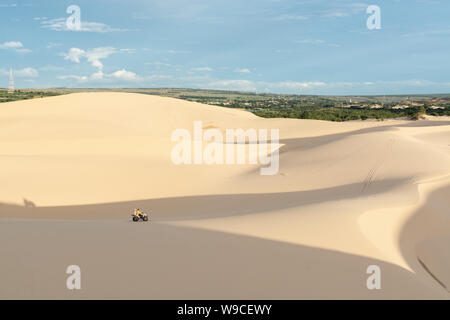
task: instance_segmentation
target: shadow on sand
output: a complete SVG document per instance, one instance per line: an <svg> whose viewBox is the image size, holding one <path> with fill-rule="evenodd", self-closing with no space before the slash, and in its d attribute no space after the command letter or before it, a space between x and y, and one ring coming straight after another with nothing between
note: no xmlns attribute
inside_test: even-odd
<svg viewBox="0 0 450 320"><path fill-rule="evenodd" d="M440 286L449 293L448 297L450 300L450 200L448 196L450 193L450 184L429 194L425 204L417 210L407 222L402 229L399 240L402 254L413 271L429 279L434 279L435 283Z"/></svg>
<svg viewBox="0 0 450 320"><path fill-rule="evenodd" d="M232 216L265 212L290 208L302 205L318 203L326 201L334 201L364 197L363 191L365 187L364 183L356 183L347 185L314 190L278 193L242 194L218 195L207 195L165 198L130 201L112 203L66 206L44 207L21 206L6 204L0 204L0 218L30 218L76 220L95 220L128 219L134 208L140 208L146 211L151 211L152 221L167 221L181 219L193 219ZM370 194L373 199L378 194L386 193L395 188L406 183L408 179L390 179L392 180L373 181L370 186Z"/></svg>
<svg viewBox="0 0 450 320"><path fill-rule="evenodd" d="M0 222L0 242L9 244L0 248L1 263L0 268L0 298L81 299L316 299L336 299L443 298L441 292L424 284L412 273L395 265L379 260L336 251L246 236L159 223L145 224L125 224L112 221L16 221ZM67 265L78 264L82 272L82 290L74 293L65 288ZM365 272L370 265L379 265L382 271L382 290L368 290L366 284L369 275Z"/></svg>

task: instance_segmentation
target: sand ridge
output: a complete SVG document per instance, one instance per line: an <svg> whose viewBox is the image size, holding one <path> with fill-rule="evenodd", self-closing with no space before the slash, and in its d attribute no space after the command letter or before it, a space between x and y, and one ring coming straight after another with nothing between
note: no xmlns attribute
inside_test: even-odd
<svg viewBox="0 0 450 320"><path fill-rule="evenodd" d="M450 119L436 118L417 122L398 120L337 123L310 120L264 119L247 112L160 97L135 94L102 92L73 94L36 100L7 103L0 106L0 240L1 274L0 298L224 298L432 298L449 299L450 214L446 197L450 183ZM195 120L201 120L206 128L280 129L280 170L276 176L260 176L258 165L175 166L170 160L171 134L177 128L191 129ZM65 277L57 271L76 260L90 273L85 289L77 295L71 295L58 285ZM366 267L372 264L380 265L383 271L383 291L370 291L365 287ZM135 206L151 211L152 224L134 224L129 222L129 215ZM129 280L129 274L139 264L149 275L139 281ZM107 280L109 276L118 280L113 283ZM101 251L102 261L95 256Z"/></svg>

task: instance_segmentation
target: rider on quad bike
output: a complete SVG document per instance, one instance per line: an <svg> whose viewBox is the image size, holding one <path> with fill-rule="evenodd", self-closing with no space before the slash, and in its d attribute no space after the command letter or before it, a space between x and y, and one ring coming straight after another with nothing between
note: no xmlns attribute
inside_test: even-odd
<svg viewBox="0 0 450 320"><path fill-rule="evenodd" d="M144 221L148 221L148 216L147 214L142 212L140 208L134 210L134 214L132 216L134 222L137 222L142 219Z"/></svg>

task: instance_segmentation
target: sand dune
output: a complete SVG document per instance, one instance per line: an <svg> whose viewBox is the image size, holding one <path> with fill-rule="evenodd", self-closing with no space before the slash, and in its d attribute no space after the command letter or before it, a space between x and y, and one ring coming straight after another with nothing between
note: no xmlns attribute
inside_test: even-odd
<svg viewBox="0 0 450 320"><path fill-rule="evenodd" d="M155 299L224 298L289 299L338 298L387 299L401 298L450 299L450 148L450 119L436 118L416 122L395 120L336 123L310 120L262 119L248 112L205 105L168 98L126 93L81 93L35 100L0 104L0 284L0 298L89 299L106 298ZM280 129L280 170L275 176L261 176L258 165L205 165L175 166L171 160L171 133L178 128L191 129L195 120L201 120L205 128ZM76 263L82 268L83 290L69 292L65 287L65 267ZM382 290L367 290L368 265L379 265L382 273ZM129 215L136 206L151 211L152 223L130 223Z"/></svg>

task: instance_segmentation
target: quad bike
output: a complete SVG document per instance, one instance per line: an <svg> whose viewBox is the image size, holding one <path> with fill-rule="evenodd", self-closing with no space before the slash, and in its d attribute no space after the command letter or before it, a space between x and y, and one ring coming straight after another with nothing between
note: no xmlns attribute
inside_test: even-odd
<svg viewBox="0 0 450 320"><path fill-rule="evenodd" d="M136 215L137 214L132 214L132 218L134 222L139 222L141 220L145 222L147 222L149 219L148 214L144 213L143 213Z"/></svg>

